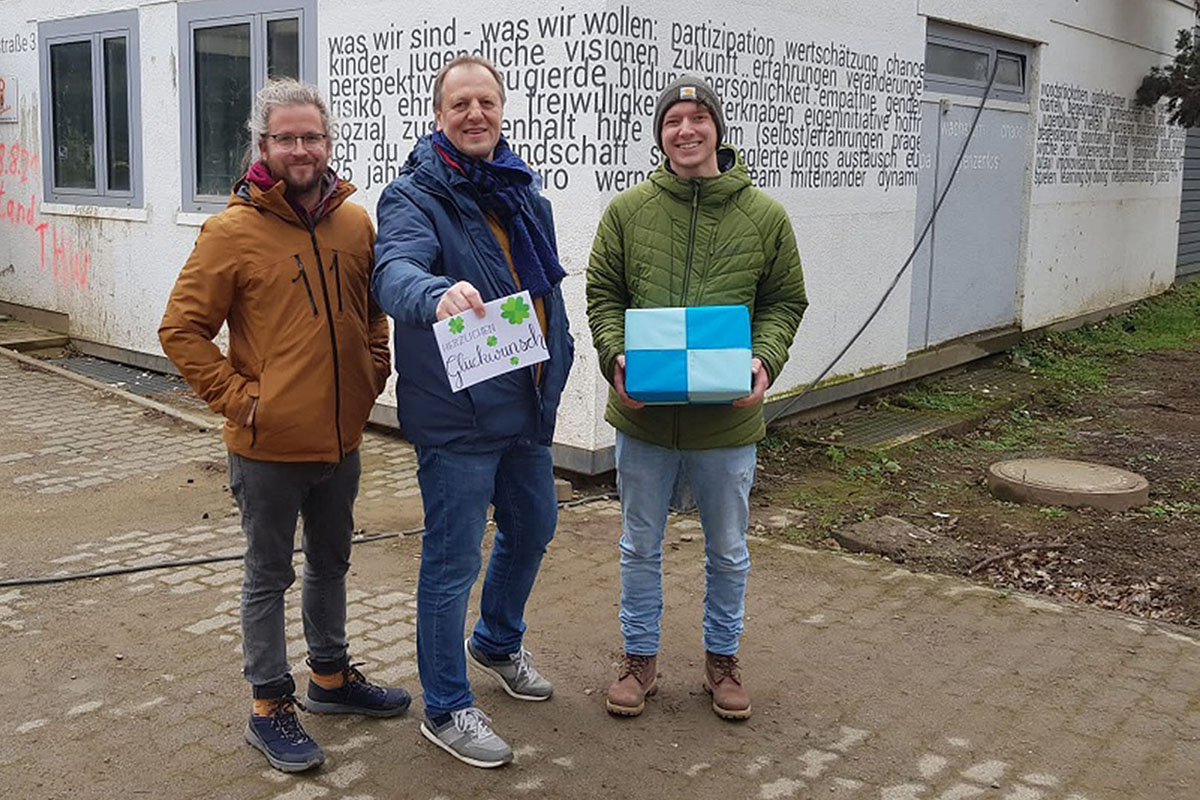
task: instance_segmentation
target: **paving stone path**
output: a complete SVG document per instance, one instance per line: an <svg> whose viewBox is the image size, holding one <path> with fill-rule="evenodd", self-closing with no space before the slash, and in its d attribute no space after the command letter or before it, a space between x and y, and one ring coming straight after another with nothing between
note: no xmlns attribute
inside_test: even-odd
<svg viewBox="0 0 1200 800"><path fill-rule="evenodd" d="M1187 631L898 569L894 565L755 541L743 660L756 711L746 724L729 724L714 717L699 683L703 557L694 519L673 519L665 552L666 613L659 694L638 719L614 720L603 712L602 696L618 656L617 503L602 501L565 509L530 607L528 645L557 690L549 703L513 702L485 678L473 677L478 701L517 750L513 766L491 772L462 767L419 737L420 701L409 716L389 721L306 715L305 724L329 754L324 768L298 777L274 772L241 739L249 695L238 673L240 563L236 560L47 585L0 588L0 685L5 686L6 714L0 725L0 796L18 798L262 798L266 800L454 800L472 798L829 798L840 800L1115 800L1200 797L1200 643ZM241 553L241 534L225 485L224 452L217 435L187 430L112 397L0 360L0 577L75 573ZM355 546L348 611L353 656L373 678L417 689L414 641L418 537L408 535ZM410 529L420 514L412 449L400 439L368 433L358 515L369 533ZM301 688L306 680L298 586L288 596L288 648Z"/></svg>

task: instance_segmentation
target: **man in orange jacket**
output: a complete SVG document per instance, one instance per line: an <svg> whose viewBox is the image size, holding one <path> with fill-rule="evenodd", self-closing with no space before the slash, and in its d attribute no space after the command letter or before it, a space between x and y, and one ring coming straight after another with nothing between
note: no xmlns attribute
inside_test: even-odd
<svg viewBox="0 0 1200 800"><path fill-rule="evenodd" d="M248 125L261 156L235 186L226 209L206 222L175 284L159 332L162 348L197 394L225 419L224 438L230 453L230 487L239 506L247 542L242 593L243 673L253 688L254 706L244 736L275 768L293 773L322 764L325 756L298 722L285 640L284 593L293 582L292 553L298 514L304 518L303 621L311 675L303 708L320 713L356 713L384 718L405 712L411 700L407 692L373 685L349 662L346 632L346 573L350 562L353 506L360 477L359 447L367 417L390 372L387 321L368 295L375 235L370 219L361 207L344 201L356 190L328 169L331 133L325 104L315 87L286 80L267 83L257 96ZM228 354L223 354L212 341L225 322L229 328Z"/></svg>

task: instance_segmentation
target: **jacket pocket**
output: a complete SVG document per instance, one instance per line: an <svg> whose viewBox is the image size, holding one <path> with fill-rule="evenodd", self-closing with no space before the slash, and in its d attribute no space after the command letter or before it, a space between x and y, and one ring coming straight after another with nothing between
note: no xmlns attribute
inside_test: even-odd
<svg viewBox="0 0 1200 800"><path fill-rule="evenodd" d="M330 280L330 292L331 306L336 307L338 313L360 318L366 323L369 313L370 284L372 260L369 252L356 250L352 248L340 249L335 248L332 252L326 267Z"/></svg>
<svg viewBox="0 0 1200 800"><path fill-rule="evenodd" d="M537 397L530 369L519 369L476 384L458 393L467 395L472 411L475 426L480 430L502 437L521 435L530 433L530 425L539 417Z"/></svg>
<svg viewBox="0 0 1200 800"><path fill-rule="evenodd" d="M352 438L359 435L368 418L380 391L378 373L371 355L366 327L345 319L338 325L339 351L342 379L342 420L344 433Z"/></svg>
<svg viewBox="0 0 1200 800"><path fill-rule="evenodd" d="M298 269L296 276L292 278L292 283L302 282L304 287L313 317L318 316L318 310L310 281L304 264L299 254L295 254L294 259Z"/></svg>
<svg viewBox="0 0 1200 800"><path fill-rule="evenodd" d="M339 253L335 250L329 268L336 292L337 313L343 313L342 281L339 257Z"/></svg>

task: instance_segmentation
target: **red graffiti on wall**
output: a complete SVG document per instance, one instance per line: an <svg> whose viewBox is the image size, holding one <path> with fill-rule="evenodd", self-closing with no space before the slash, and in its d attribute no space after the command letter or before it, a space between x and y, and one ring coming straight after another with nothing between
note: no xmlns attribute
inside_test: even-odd
<svg viewBox="0 0 1200 800"><path fill-rule="evenodd" d="M67 231L57 224L39 220L36 195L28 185L31 174L37 176L39 157L19 143L0 143L0 225L8 225L37 235L39 244L40 268L43 273L48 273L58 286L83 288L87 287L90 268L90 254L87 249L72 239ZM11 178L14 185L20 184L19 193L9 191L6 178Z"/></svg>
<svg viewBox="0 0 1200 800"><path fill-rule="evenodd" d="M31 174L35 175L40 161L39 156L18 143L6 144L0 141L0 175L19 176L20 183L26 183Z"/></svg>

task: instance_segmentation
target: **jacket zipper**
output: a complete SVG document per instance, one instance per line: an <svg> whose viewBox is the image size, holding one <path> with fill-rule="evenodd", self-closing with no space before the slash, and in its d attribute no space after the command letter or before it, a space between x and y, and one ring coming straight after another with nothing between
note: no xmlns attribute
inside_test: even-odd
<svg viewBox="0 0 1200 800"><path fill-rule="evenodd" d="M538 414L538 426L540 431L541 422L540 418L542 407L541 391L537 378L537 364L526 368L534 388ZM481 265L487 264L474 236L468 236L467 238L476 257ZM504 268L503 275L511 275L505 256L497 241L496 247L500 250L500 259ZM460 210L455 206L456 212L459 216L460 224L465 231L466 225ZM485 213L485 223L488 227L488 233L494 237ZM514 289L520 290L514 283ZM479 209L483 213L482 208Z"/></svg>
<svg viewBox="0 0 1200 800"><path fill-rule="evenodd" d="M293 283L302 279L310 304L312 312L314 316L318 316L318 310L315 301L313 292L302 261L298 254L294 256L298 267L298 275L292 279Z"/></svg>
<svg viewBox="0 0 1200 800"><path fill-rule="evenodd" d="M340 276L339 254L335 250L331 269L334 274L337 293L337 302L339 314L343 313L343 307L342 290Z"/></svg>
<svg viewBox="0 0 1200 800"><path fill-rule="evenodd" d="M688 237L688 246L682 288L681 305L687 306L687 294L694 252L696 228L698 213L698 200L700 187L698 182L692 181L692 195L691 212Z"/></svg>
<svg viewBox="0 0 1200 800"><path fill-rule="evenodd" d="M692 180L692 194L691 213L689 226L687 254L681 294L681 305L686 307L688 288L692 266L695 243L696 226L698 214L698 200L700 188L699 182ZM677 408L673 416L673 424L672 441L675 448L679 448L679 412Z"/></svg>
<svg viewBox="0 0 1200 800"><path fill-rule="evenodd" d="M487 263L475 237L469 235L467 238L470 246L480 264L482 265ZM447 196L439 194L439 196L443 197L453 208L458 218L461 227L466 231L466 221L462 212L458 207L454 199ZM504 264L505 269L503 274L508 274L508 269L506 264ZM501 253L501 260L504 261L503 253ZM489 226L488 233L491 233ZM485 225L487 224L485 216ZM480 213L483 213L481 208Z"/></svg>
<svg viewBox="0 0 1200 800"><path fill-rule="evenodd" d="M338 447L339 460L344 457L343 443L340 425L340 408L341 404L340 381L340 372L337 341L334 321L323 263L315 233L315 228L310 225L309 230L312 246L317 260L318 272L320 277L323 299L327 315L327 321L331 344L333 364L335 399L335 407L334 424Z"/></svg>
<svg viewBox="0 0 1200 800"><path fill-rule="evenodd" d="M445 201L453 211L459 222L460 226L465 230L465 221L461 212L455 203L453 199L436 187L430 186L423 187L433 195ZM477 411L474 403L474 399L469 392L464 392L471 407L472 419L472 426L477 428L478 424ZM476 248L473 237L467 237L471 244L472 249L476 256L482 262L481 255ZM442 277L449 277L447 274Z"/></svg>
<svg viewBox="0 0 1200 800"><path fill-rule="evenodd" d="M541 412L543 407L542 392L537 377L537 364L526 368L534 388L538 414L538 427L541 428ZM436 195L446 200L458 218L461 227L466 230L466 220L464 214L453 198L441 192L430 189L431 193ZM468 242L476 258L481 265L488 264L474 236L467 236ZM500 256L504 269L502 275L511 276L503 252L501 252ZM488 234L492 233L489 226Z"/></svg>
<svg viewBox="0 0 1200 800"><path fill-rule="evenodd" d="M542 390L537 378L537 364L528 368L535 393L535 397L538 414L537 425L540 433L541 427L541 415L543 408ZM432 194L445 200L457 216L460 224L465 231L466 223L462 211L452 197L436 188L429 186L424 187ZM467 237L470 246L480 264L487 264L474 237ZM549 327L549 309L547 309L547 327ZM507 264L505 264L504 274L508 274ZM474 410L474 403L473 398L469 398L471 402ZM503 253L500 254L503 260Z"/></svg>

